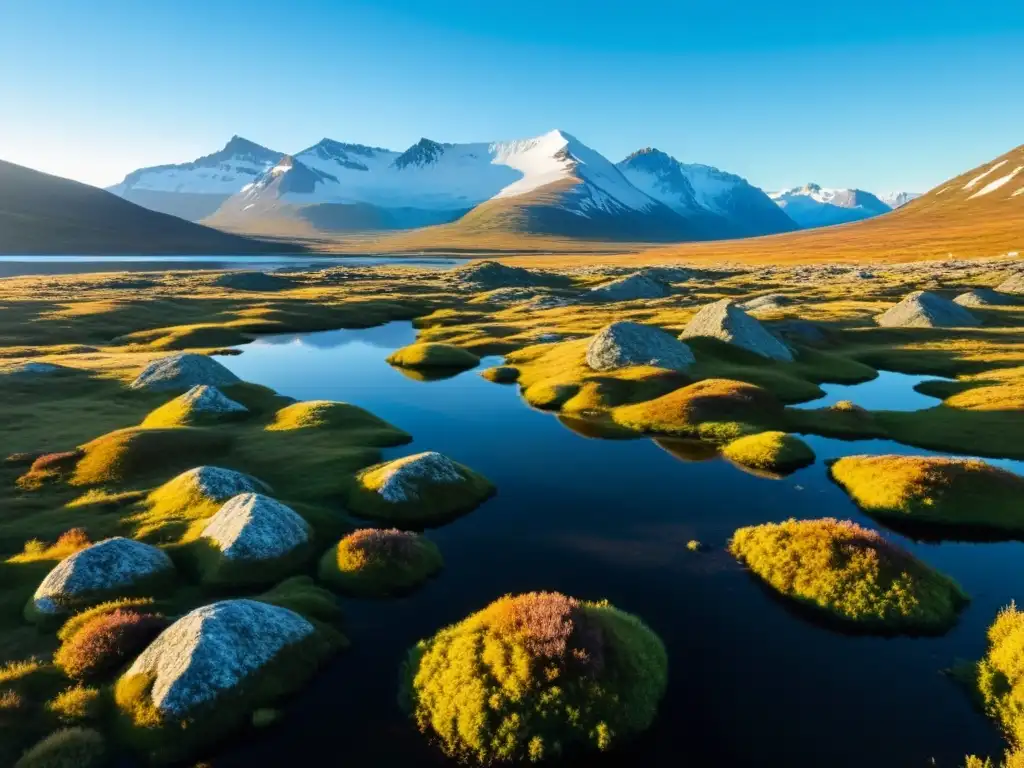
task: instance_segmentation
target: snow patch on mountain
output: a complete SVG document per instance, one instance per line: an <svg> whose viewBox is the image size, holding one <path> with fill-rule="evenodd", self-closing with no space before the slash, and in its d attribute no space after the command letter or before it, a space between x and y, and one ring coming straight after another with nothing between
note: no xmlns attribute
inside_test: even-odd
<svg viewBox="0 0 1024 768"><path fill-rule="evenodd" d="M991 182L977 192L971 195L968 199L974 199L988 194L1000 188L1013 180L1020 171L1024 170L1024 166L1018 166L1013 171L1006 175Z"/></svg>
<svg viewBox="0 0 1024 768"><path fill-rule="evenodd" d="M965 190L973 189L976 185L990 174L1002 166L1007 162L1005 159L994 164L989 168L977 176L966 183L963 188Z"/></svg>
<svg viewBox="0 0 1024 768"><path fill-rule="evenodd" d="M796 223L805 228L827 226L870 218L890 211L891 207L874 195L859 189L840 189L826 188L814 183L809 183L803 186L768 194Z"/></svg>

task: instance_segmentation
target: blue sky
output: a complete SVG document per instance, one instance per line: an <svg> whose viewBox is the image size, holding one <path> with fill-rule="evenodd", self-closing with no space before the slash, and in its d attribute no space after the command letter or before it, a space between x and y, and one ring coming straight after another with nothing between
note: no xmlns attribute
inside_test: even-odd
<svg viewBox="0 0 1024 768"><path fill-rule="evenodd" d="M443 141L481 141L525 137L560 127L615 161L641 146L655 146L685 161L717 165L769 190L813 180L828 186L856 186L874 191L923 190L1024 142L1024 3L1014 0L875 0L768 3L763 0L587 2L527 0L512 2L384 0L222 2L217 0L0 0L0 158L99 185L111 184L139 166L186 161L218 149L235 133L284 152L296 152L323 137L402 149L424 136Z"/></svg>

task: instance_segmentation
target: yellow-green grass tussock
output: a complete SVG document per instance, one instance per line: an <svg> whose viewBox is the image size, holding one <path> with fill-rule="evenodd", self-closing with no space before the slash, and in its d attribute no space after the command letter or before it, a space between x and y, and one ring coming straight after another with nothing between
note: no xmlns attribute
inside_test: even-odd
<svg viewBox="0 0 1024 768"><path fill-rule="evenodd" d="M77 684L66 689L47 703L47 709L59 718L61 722L72 724L98 720L102 712L102 703L101 692L99 688Z"/></svg>
<svg viewBox="0 0 1024 768"><path fill-rule="evenodd" d="M265 427L267 431L284 431L319 428L343 431L346 439L361 445L385 447L397 446L411 441L411 436L362 408L347 403L323 400L302 401L283 407L274 414L273 421Z"/></svg>
<svg viewBox="0 0 1024 768"><path fill-rule="evenodd" d="M754 469L780 473L791 472L814 462L815 455L812 449L802 440L795 436L779 431L768 431L742 437L727 444L722 450L724 456L734 462Z"/></svg>
<svg viewBox="0 0 1024 768"><path fill-rule="evenodd" d="M835 461L830 468L831 476L866 513L885 522L938 527L950 531L979 529L1018 535L1024 533L1024 478L980 460L937 457L886 455L882 456L848 456Z"/></svg>
<svg viewBox="0 0 1024 768"><path fill-rule="evenodd" d="M400 349L391 354L387 359L390 364L398 367L417 368L465 369L474 367L479 364L480 358L474 354L460 347L449 344L433 342L413 344Z"/></svg>
<svg viewBox="0 0 1024 768"><path fill-rule="evenodd" d="M638 618L604 603L583 602L557 593L532 593L501 598L487 607L412 647L401 678L400 700L418 728L451 758L484 764L550 760L588 750L607 750L645 730L653 721L667 683L667 655L661 640Z"/></svg>
<svg viewBox="0 0 1024 768"><path fill-rule="evenodd" d="M987 633L988 646L985 655L970 671L968 679L986 713L1000 725L1011 744L1019 747L1024 746L1024 613L1012 603L999 612Z"/></svg>
<svg viewBox="0 0 1024 768"><path fill-rule="evenodd" d="M342 593L366 597L383 597L408 593L441 570L443 561L440 551L432 541L416 533L396 530L361 529L343 538L322 556L319 567L319 579Z"/></svg>
<svg viewBox="0 0 1024 768"><path fill-rule="evenodd" d="M886 540L876 532L851 522L826 519L770 523L738 529L729 544L729 552L747 565L751 572L780 595L827 618L867 631L882 633L941 633L951 626L969 598L955 582Z"/></svg>
<svg viewBox="0 0 1024 768"><path fill-rule="evenodd" d="M103 764L106 754L106 746L102 735L96 730L80 727L70 727L52 733L27 751L15 765L15 768L96 768Z"/></svg>

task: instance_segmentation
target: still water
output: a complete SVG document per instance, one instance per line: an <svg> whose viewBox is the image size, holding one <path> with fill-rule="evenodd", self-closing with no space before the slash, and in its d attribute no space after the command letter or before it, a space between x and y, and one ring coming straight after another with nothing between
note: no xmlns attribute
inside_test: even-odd
<svg viewBox="0 0 1024 768"><path fill-rule="evenodd" d="M0 257L0 278L33 275L54 275L113 272L155 272L191 270L242 270L313 269L334 266L372 266L379 265L451 268L467 261L462 259L403 257L311 257L307 255L237 256L170 255L166 256L141 255L136 256L30 256L4 255Z"/></svg>
<svg viewBox="0 0 1024 768"><path fill-rule="evenodd" d="M346 631L353 642L294 702L281 724L229 748L217 761L218 766L289 765L302 755L333 755L326 765L409 767L446 764L402 716L395 702L397 671L408 646L508 593L548 589L587 599L605 599L642 617L665 641L671 664L669 689L656 725L632 745L582 762L588 766L807 766L837 768L925 766L960 766L965 753L998 754L1003 749L996 730L941 671L957 659L977 658L984 650L985 629L1001 606L1024 595L1023 544L917 543L892 533L892 538L959 581L974 598L958 625L942 638L850 637L805 621L768 594L722 549L736 527L768 521L835 516L874 526L827 477L822 459L853 453L930 453L879 440L851 442L809 436L819 461L781 481L750 475L715 455L696 461L682 459L650 440L609 441L583 438L549 414L529 409L512 386L493 385L471 370L443 381L415 382L384 362L390 351L415 340L409 323L392 323L374 328L264 338L243 347L243 355L220 359L239 376L299 399L336 399L358 404L413 434L415 443L388 451L387 456L436 449L490 477L499 494L467 516L429 532L447 559L444 574L410 597L385 602L345 600ZM685 550L691 538L712 548L702 555ZM1003 463L1020 472L1020 462Z"/></svg>

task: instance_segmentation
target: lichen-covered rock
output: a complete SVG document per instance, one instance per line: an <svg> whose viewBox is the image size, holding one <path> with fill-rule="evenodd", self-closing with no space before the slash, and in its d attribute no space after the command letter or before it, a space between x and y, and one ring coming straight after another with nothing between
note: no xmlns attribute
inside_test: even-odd
<svg viewBox="0 0 1024 768"><path fill-rule="evenodd" d="M236 688L289 645L295 644L314 633L315 628L308 620L291 610L248 599L220 601L195 609L178 620L166 630L138 657L124 674L121 681L142 675L151 681L146 701L165 718L182 719L197 707L212 702L225 692Z"/></svg>
<svg viewBox="0 0 1024 768"><path fill-rule="evenodd" d="M214 545L222 556L227 559L253 562L280 558L310 541L311 531L308 523L291 508L274 499L264 495L250 492L238 495L228 500L209 521L200 536Z"/></svg>
<svg viewBox="0 0 1024 768"><path fill-rule="evenodd" d="M772 311L780 309L791 304L791 298L783 294L773 293L757 297L738 304L739 307L747 311Z"/></svg>
<svg viewBox="0 0 1024 768"><path fill-rule="evenodd" d="M927 291L916 291L909 294L897 304L875 318L877 324L884 327L904 327L927 328L950 327L976 327L981 323L965 308L954 302Z"/></svg>
<svg viewBox="0 0 1024 768"><path fill-rule="evenodd" d="M590 296L594 299L608 301L626 301L662 298L669 294L669 287L643 274L638 273L617 279L591 289Z"/></svg>
<svg viewBox="0 0 1024 768"><path fill-rule="evenodd" d="M770 359L788 362L793 360L793 354L787 346L769 332L755 319L750 316L729 299L723 299L701 309L690 321L680 335L681 339L700 337L711 337Z"/></svg>
<svg viewBox="0 0 1024 768"><path fill-rule="evenodd" d="M191 353L182 353L157 360L149 364L129 386L133 389L159 390L186 389L199 385L228 386L241 382L239 378L219 362L208 356Z"/></svg>
<svg viewBox="0 0 1024 768"><path fill-rule="evenodd" d="M972 289L955 297L952 302L964 307L976 307L997 306L1006 305L1014 303L1010 297L989 288L981 287Z"/></svg>
<svg viewBox="0 0 1024 768"><path fill-rule="evenodd" d="M229 398L215 386L207 385L196 385L181 396L181 402L194 412L203 413L240 413L248 410L245 406Z"/></svg>
<svg viewBox="0 0 1024 768"><path fill-rule="evenodd" d="M192 498L196 497L215 502L223 502L239 494L252 493L267 493L270 489L268 485L249 475L237 471L209 465L203 465L186 471L173 478L161 487L165 492Z"/></svg>
<svg viewBox="0 0 1024 768"><path fill-rule="evenodd" d="M462 287L472 290L492 290L500 288L541 286L560 287L567 285L568 279L558 275L506 265L493 261L477 261L454 270L450 273L451 279Z"/></svg>
<svg viewBox="0 0 1024 768"><path fill-rule="evenodd" d="M397 523L424 524L445 519L473 509L494 492L494 486L479 474L439 453L431 451L404 457L373 466L361 471L357 476L357 484L349 499L350 509L358 515Z"/></svg>
<svg viewBox="0 0 1024 768"><path fill-rule="evenodd" d="M1024 294L1024 271L1012 273L997 286L995 290L1001 293L1010 294Z"/></svg>
<svg viewBox="0 0 1024 768"><path fill-rule="evenodd" d="M627 321L620 321L605 327L593 337L587 348L586 359L588 366L597 371L608 371L630 366L646 365L681 371L693 364L695 359L688 346L661 329Z"/></svg>
<svg viewBox="0 0 1024 768"><path fill-rule="evenodd" d="M14 376L27 378L37 376L42 376L71 370L63 366L44 362L31 361L18 364L0 371L0 375Z"/></svg>
<svg viewBox="0 0 1024 768"><path fill-rule="evenodd" d="M29 606L29 615L36 614L47 616L59 615L104 599L120 591L138 587L154 579L170 576L174 571L174 565L166 553L156 547L126 538L116 537L96 543L67 557L51 570L38 587Z"/></svg>

